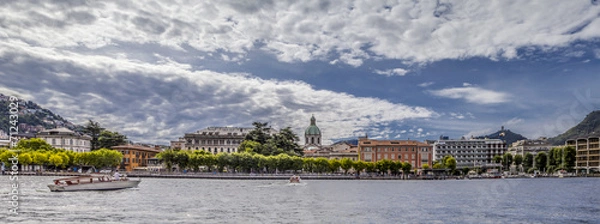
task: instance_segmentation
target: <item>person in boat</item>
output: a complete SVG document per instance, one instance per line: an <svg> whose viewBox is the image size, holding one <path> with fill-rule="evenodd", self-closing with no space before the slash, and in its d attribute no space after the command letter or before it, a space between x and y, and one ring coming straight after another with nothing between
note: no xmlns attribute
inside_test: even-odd
<svg viewBox="0 0 600 224"><path fill-rule="evenodd" d="M115 170L115 173L113 175L114 180L119 181L121 176L121 174L117 171L119 170Z"/></svg>

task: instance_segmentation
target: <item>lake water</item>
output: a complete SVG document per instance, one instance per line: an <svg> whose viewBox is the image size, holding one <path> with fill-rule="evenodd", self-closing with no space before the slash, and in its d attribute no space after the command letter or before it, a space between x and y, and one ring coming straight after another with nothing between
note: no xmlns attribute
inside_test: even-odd
<svg viewBox="0 0 600 224"><path fill-rule="evenodd" d="M50 192L46 186L55 177L20 176L19 215L8 214L10 188L8 176L0 176L0 188L1 202L0 223L600 223L600 178L524 179L418 181L376 181L372 180L320 181L306 181L292 186L285 181L244 180L164 179L143 179L138 188L103 192Z"/></svg>

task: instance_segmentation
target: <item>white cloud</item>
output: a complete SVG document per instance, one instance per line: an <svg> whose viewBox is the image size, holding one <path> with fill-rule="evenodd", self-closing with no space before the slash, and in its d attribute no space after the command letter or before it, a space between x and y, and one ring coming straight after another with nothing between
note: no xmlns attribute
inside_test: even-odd
<svg viewBox="0 0 600 224"><path fill-rule="evenodd" d="M9 68L22 74L18 79L8 79L0 85L0 90L10 87L11 91L4 91L13 94L20 93L48 108L77 123L82 123L91 118L112 129L125 133L133 140L166 143L186 133L209 126L250 126L254 119L264 119L279 128L291 126L300 134L309 123L310 114L314 114L326 139L356 136L374 125L383 125L378 131L387 135L394 132L385 126L390 123L410 119L427 118L433 116L434 112L427 108L404 105L370 97L357 97L349 94L315 89L304 82L292 81L264 80L248 74L220 73L203 70L193 70L190 65L159 57L162 62L155 64L130 59L96 55L86 55L49 48L34 47L22 42L2 42L0 46L0 56L7 61L0 69ZM38 69L43 73L30 73L28 69ZM63 79L65 73L70 75L68 79Z"/></svg>
<svg viewBox="0 0 600 224"><path fill-rule="evenodd" d="M463 84L464 87L472 86L472 84L465 82Z"/></svg>
<svg viewBox="0 0 600 224"><path fill-rule="evenodd" d="M403 60L409 63L425 63L447 59L460 59L472 57L503 58L510 59L518 57L517 49L530 46L548 46L544 49L565 45L577 40L593 40L599 37L600 17L600 7L592 5L589 1L546 1L542 4L536 1L449 1L439 4L435 1L405 2L377 2L361 0L331 3L324 1L263 1L234 2L216 1L187 2L179 5L165 1L123 2L112 1L72 3L56 2L42 4L22 2L5 3L0 10L3 28L0 34L1 39L18 39L44 47L97 49L108 46L121 46L125 44L157 44L184 52L188 46L203 52L214 52L245 53L258 49L273 53L280 60L286 62L319 60L343 62L353 66L361 66L364 60L374 57Z"/></svg>
<svg viewBox="0 0 600 224"><path fill-rule="evenodd" d="M425 82L418 85L420 87L427 87L434 84L434 82Z"/></svg>
<svg viewBox="0 0 600 224"><path fill-rule="evenodd" d="M456 99L463 99L470 103L479 104L491 104L504 103L509 101L510 95L506 93L489 90L483 89L479 87L467 86L465 87L459 87L428 91L433 95L447 98Z"/></svg>
<svg viewBox="0 0 600 224"><path fill-rule="evenodd" d="M405 76L408 71L404 69L400 68L393 68L395 69L379 70L376 69L373 71L377 74L384 75L389 77L394 76Z"/></svg>
<svg viewBox="0 0 600 224"><path fill-rule="evenodd" d="M524 121L523 119L519 118L513 118L503 123L503 125L507 127L516 126L523 123Z"/></svg>

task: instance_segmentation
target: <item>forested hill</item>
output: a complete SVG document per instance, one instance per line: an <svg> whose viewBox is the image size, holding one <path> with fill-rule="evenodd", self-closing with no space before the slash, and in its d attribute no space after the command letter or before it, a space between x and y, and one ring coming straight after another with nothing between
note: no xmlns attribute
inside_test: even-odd
<svg viewBox="0 0 600 224"><path fill-rule="evenodd" d="M50 129L60 127L65 127L72 130L78 131L82 130L82 126L75 125L58 115L47 109L43 108L37 104L31 101L25 101L19 98L18 105L19 105L18 116L19 133L36 133L44 129ZM10 105L9 97L0 93L0 109L2 116L0 116L0 129L7 134L11 125L9 122L9 103Z"/></svg>
<svg viewBox="0 0 600 224"><path fill-rule="evenodd" d="M596 110L587 115L580 123L568 130L564 133L557 136L549 139L549 142L554 145L564 145L567 139L573 139L581 137L586 137L590 135L600 135L600 110Z"/></svg>

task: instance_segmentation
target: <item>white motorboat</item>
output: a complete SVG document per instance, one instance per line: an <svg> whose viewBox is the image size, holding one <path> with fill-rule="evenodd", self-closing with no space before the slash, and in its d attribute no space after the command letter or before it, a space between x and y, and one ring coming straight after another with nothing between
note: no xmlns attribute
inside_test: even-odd
<svg viewBox="0 0 600 224"><path fill-rule="evenodd" d="M293 175L294 176L290 177L289 183L300 183L301 180L299 176Z"/></svg>
<svg viewBox="0 0 600 224"><path fill-rule="evenodd" d="M49 184L48 186L52 192L79 191L95 191L110 190L114 190L137 187L141 180L131 180L125 177L118 180L116 180L108 176L98 176L87 175L83 176L71 177L65 178L55 179L53 184Z"/></svg>

